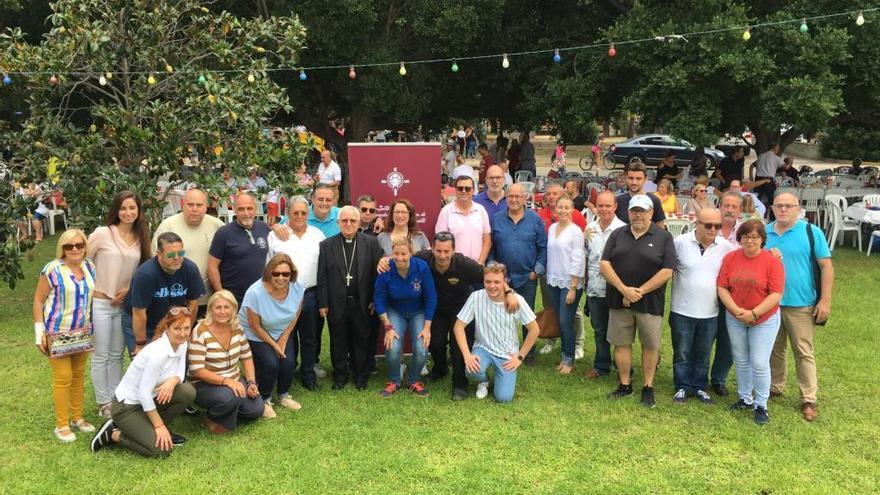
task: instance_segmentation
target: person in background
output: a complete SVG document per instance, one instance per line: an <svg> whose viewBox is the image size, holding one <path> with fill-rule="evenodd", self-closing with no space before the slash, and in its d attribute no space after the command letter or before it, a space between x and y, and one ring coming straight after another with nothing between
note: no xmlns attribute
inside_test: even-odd
<svg viewBox="0 0 880 495"><path fill-rule="evenodd" d="M657 182L657 190L652 194L659 199L666 218L675 218L676 214L680 212L680 208L671 181L668 179L662 179Z"/></svg>
<svg viewBox="0 0 880 495"><path fill-rule="evenodd" d="M770 391L770 358L780 321L779 304L785 285L785 275L782 262L767 250L763 249L767 236L763 223L758 220L751 220L743 223L737 231L737 240L743 247L725 256L717 279L718 295L726 309L726 322L736 369L739 400L731 406L731 410L753 410L755 422L761 426L770 422L767 407Z"/></svg>
<svg viewBox="0 0 880 495"><path fill-rule="evenodd" d="M617 205L617 209L616 213L619 219L626 223L629 223L630 217L627 208L632 197L636 195L646 195L645 189L646 175L646 166L640 161L636 161L630 164L625 174L625 180L627 188L626 192L620 194L616 197ZM652 194L647 194L647 198L652 202L652 222L662 228L664 226L665 216L662 205L657 197Z"/></svg>
<svg viewBox="0 0 880 495"><path fill-rule="evenodd" d="M301 187L306 189L310 189L314 186L315 182L314 177L310 174L309 174L307 165L305 161L302 161L298 167L296 172L295 179L296 183Z"/></svg>
<svg viewBox="0 0 880 495"><path fill-rule="evenodd" d="M674 150L671 149L666 151L663 160L658 164L654 181L659 186L660 181L667 178L672 184L673 187L669 190L674 191L678 180L682 178L684 171L676 164L676 154Z"/></svg>
<svg viewBox="0 0 880 495"><path fill-rule="evenodd" d="M520 144L518 140L514 138L511 142L507 152L508 166L508 173L515 177L516 172L520 170L520 152L521 148Z"/></svg>
<svg viewBox="0 0 880 495"><path fill-rule="evenodd" d="M262 190L268 188L268 184L264 178L259 175L259 168L256 166L252 166L248 168L248 177L243 181L238 184L241 191L247 192L252 194L256 194Z"/></svg>
<svg viewBox="0 0 880 495"><path fill-rule="evenodd" d="M504 169L498 165L491 165L486 172L486 189L473 197L473 201L483 206L487 213L491 225L495 214L507 208L507 200L505 196L505 185L506 179Z"/></svg>
<svg viewBox="0 0 880 495"><path fill-rule="evenodd" d="M689 169L688 175L693 178L704 176L708 176L707 161L705 154L705 150L703 146L699 146L695 148L694 154Z"/></svg>
<svg viewBox="0 0 880 495"><path fill-rule="evenodd" d="M122 377L123 363L123 351L125 344L122 324L124 299L129 290L132 278L139 264L150 258L148 222L144 216L139 197L131 191L121 191L112 198L105 225L97 228L89 236L87 250L96 270L92 320L94 331L94 349L91 362L91 374L99 416L109 419L112 394Z"/></svg>
<svg viewBox="0 0 880 495"><path fill-rule="evenodd" d="M325 149L321 153L321 163L319 163L317 171L314 178L317 184L323 184L331 188L333 192L333 205L338 204L339 198L339 190L342 181L341 168L333 159L330 150Z"/></svg>
<svg viewBox="0 0 880 495"><path fill-rule="evenodd" d="M692 198L689 199L683 212L688 215L692 214L696 217L703 208L714 208L714 205L708 196L708 181L698 179L692 190Z"/></svg>
<svg viewBox="0 0 880 495"><path fill-rule="evenodd" d="M792 156L788 156L783 159L783 163L781 169L779 170L779 174L784 177L792 179L794 187L799 185L799 174L798 170L794 166L794 162Z"/></svg>
<svg viewBox="0 0 880 495"><path fill-rule="evenodd" d="M478 148L478 151L480 155L480 162L478 167L478 171L477 185L486 183L486 176L488 168L496 164L495 159L485 143L481 143Z"/></svg>
<svg viewBox="0 0 880 495"><path fill-rule="evenodd" d="M187 343L190 337L194 314L184 307L172 307L157 325L155 339L135 356L115 392L111 407L112 419L106 421L93 438L90 445L92 451L96 452L106 447L117 446L125 448L147 457L163 457L171 453L173 447L182 445L187 440L182 436L171 432L167 426L195 400L196 392L192 384L184 382L186 370Z"/></svg>
<svg viewBox="0 0 880 495"><path fill-rule="evenodd" d="M239 420L256 420L264 413L264 405L259 392L251 349L237 317L238 307L234 297L229 291L222 290L215 293L209 298L206 316L194 329L188 345L188 360L189 378L197 393L194 404L207 410L203 423L210 433L219 434L233 431L237 428Z"/></svg>
<svg viewBox="0 0 880 495"><path fill-rule="evenodd" d="M54 437L65 444L76 440L74 429L84 433L94 432L95 428L83 417L84 383L86 362L92 347L87 336L92 334L91 316L96 274L94 265L87 257L87 238L80 229L68 229L59 236L56 246L55 259L46 264L41 271L33 298L32 310L36 347L48 357L52 369L53 397L55 412Z"/></svg>
<svg viewBox="0 0 880 495"><path fill-rule="evenodd" d="M363 195L358 198L357 203L359 209L361 213L361 222L359 227L359 231L367 235L378 236L385 226L382 218L377 216L377 203L374 197L370 195Z"/></svg>
<svg viewBox="0 0 880 495"><path fill-rule="evenodd" d="M778 171L782 167L783 161L781 154L781 148L779 143L771 143L768 149L759 155L757 159L750 167L750 175L754 174L755 182L761 184L753 186L752 190L763 204L773 204L776 188L775 177ZM771 220L774 218L771 211Z"/></svg>
<svg viewBox="0 0 880 495"><path fill-rule="evenodd" d="M718 188L719 191L726 191L733 180L743 180L744 157L745 153L743 147L736 145L731 153L723 158L714 172L722 182Z"/></svg>
<svg viewBox="0 0 880 495"><path fill-rule="evenodd" d="M533 178L536 173L535 148L533 144L530 141L529 132L523 132L521 135L522 139L520 148L519 159L519 170L531 171Z"/></svg>

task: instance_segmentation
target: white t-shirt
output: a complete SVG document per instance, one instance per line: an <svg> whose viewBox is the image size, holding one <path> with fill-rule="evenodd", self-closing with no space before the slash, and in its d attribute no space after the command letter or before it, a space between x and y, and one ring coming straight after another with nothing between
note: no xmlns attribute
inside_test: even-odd
<svg viewBox="0 0 880 495"><path fill-rule="evenodd" d="M771 150L767 150L759 155L757 159L756 176L765 177L775 177L778 169L782 166L784 161L782 157L777 155Z"/></svg>
<svg viewBox="0 0 880 495"><path fill-rule="evenodd" d="M719 235L712 244L701 255L700 246L693 231L675 237L676 265L673 276L670 306L671 311L687 317L704 319L717 317L719 312L716 281L723 259L726 254L739 248Z"/></svg>
<svg viewBox="0 0 880 495"><path fill-rule="evenodd" d="M457 133L457 137L460 139L464 139L466 136L466 134L464 130L459 130Z"/></svg>
<svg viewBox="0 0 880 495"><path fill-rule="evenodd" d="M323 162L320 163L317 171L319 183L328 184L342 180L340 167L334 160L329 165L325 166Z"/></svg>
<svg viewBox="0 0 880 495"><path fill-rule="evenodd" d="M319 245L326 237L320 230L315 227L308 225L302 237L298 237L291 229L289 240L281 241L273 231L268 236L269 249L267 255L267 263L276 254L283 253L290 256L298 272L297 281L303 285L304 289L308 289L316 285L319 251Z"/></svg>
<svg viewBox="0 0 880 495"><path fill-rule="evenodd" d="M513 313L507 312L504 302L492 301L484 289L472 293L458 314L457 319L469 324L476 319L475 341L474 348L481 347L496 357L505 358L519 350L519 340L520 326L529 324L536 320L536 316L524 299L520 295L514 294L518 301L518 310Z"/></svg>
<svg viewBox="0 0 880 495"><path fill-rule="evenodd" d="M571 223L561 232L557 236L558 223L554 223L549 228L547 242L547 265L546 277L547 285L560 288L570 288L571 278L575 276L580 278L576 288L583 288L583 281L585 264L584 243L584 234L576 224Z"/></svg>

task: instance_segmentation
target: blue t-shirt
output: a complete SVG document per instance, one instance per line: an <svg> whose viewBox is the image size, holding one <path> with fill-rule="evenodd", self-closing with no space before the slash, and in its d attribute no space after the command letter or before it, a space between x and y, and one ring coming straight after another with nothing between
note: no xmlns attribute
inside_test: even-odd
<svg viewBox="0 0 880 495"><path fill-rule="evenodd" d="M177 271L170 275L164 271L158 261L156 256L140 265L133 276L124 304L126 313L132 313L132 308L145 308L147 316L146 331L151 334L158 322L166 315L169 308L173 306L186 306L187 302L198 299L206 292L201 275L196 264L191 260L184 258L183 263Z"/></svg>
<svg viewBox="0 0 880 495"><path fill-rule="evenodd" d="M262 327L274 340L278 339L294 319L299 311L304 296L304 286L298 281L290 284L287 297L283 302L275 299L268 293L261 279L254 282L247 290L239 314L239 320L248 340L260 342L262 341L250 327L247 317L247 309L249 308L260 317L260 323Z"/></svg>
<svg viewBox="0 0 880 495"><path fill-rule="evenodd" d="M318 219L314 214L313 208L310 208L307 222L311 226L315 227L322 231L327 239L341 232L338 225L338 219L339 207L332 207L326 218L323 220Z"/></svg>
<svg viewBox="0 0 880 495"><path fill-rule="evenodd" d="M255 220L250 232L235 222L222 226L215 234L208 254L220 260L219 271L222 287L232 293L240 304L248 288L257 280L261 279L269 248L267 239L271 229L263 222Z"/></svg>
<svg viewBox="0 0 880 495"><path fill-rule="evenodd" d="M375 282L374 301L376 314L380 315L386 312L390 308L402 313L424 311L426 320L432 320L437 306L437 296L432 273L427 261L414 256L410 260L410 267L404 280L397 271L394 261L390 261L390 270L378 275Z"/></svg>
<svg viewBox="0 0 880 495"><path fill-rule="evenodd" d="M782 253L782 260L785 272L785 288L780 304L781 306L798 307L814 306L817 298L816 288L814 284L812 261L810 259L810 248L806 228L808 224L813 230L815 255L817 260L831 257L831 253L827 243L826 238L821 229L804 221L799 221L781 236L774 231L775 222L766 225L767 242L766 249L778 248Z"/></svg>

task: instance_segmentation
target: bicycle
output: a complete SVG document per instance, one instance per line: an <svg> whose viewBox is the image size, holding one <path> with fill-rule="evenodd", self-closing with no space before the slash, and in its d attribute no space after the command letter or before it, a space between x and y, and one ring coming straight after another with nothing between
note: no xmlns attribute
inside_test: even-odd
<svg viewBox="0 0 880 495"><path fill-rule="evenodd" d="M610 151L610 147L604 143L600 145L600 159L604 167L608 170L612 170L616 168L616 163ZM592 152L587 156L581 157L579 160L579 166L581 170L588 171L597 166L595 156Z"/></svg>

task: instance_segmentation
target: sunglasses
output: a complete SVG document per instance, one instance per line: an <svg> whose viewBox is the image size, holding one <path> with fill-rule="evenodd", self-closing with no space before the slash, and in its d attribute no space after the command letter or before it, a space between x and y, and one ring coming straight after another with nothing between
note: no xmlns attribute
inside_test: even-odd
<svg viewBox="0 0 880 495"><path fill-rule="evenodd" d="M309 212L305 211L294 211L290 213L290 216L307 216Z"/></svg>
<svg viewBox="0 0 880 495"><path fill-rule="evenodd" d="M164 257L168 259L171 259L182 258L185 256L186 252L185 250L181 250L177 252L168 252L164 253Z"/></svg>
<svg viewBox="0 0 880 495"><path fill-rule="evenodd" d="M62 247L63 251L68 252L66 251L81 250L85 249L86 245L86 244L82 242L77 242L79 243L75 243L63 244Z"/></svg>
<svg viewBox="0 0 880 495"><path fill-rule="evenodd" d="M277 277L290 278L292 274L292 272L282 272L274 271L270 273L272 277Z"/></svg>
<svg viewBox="0 0 880 495"><path fill-rule="evenodd" d="M376 212L377 210L376 208L360 207L360 211L363 213L367 213L372 214Z"/></svg>
<svg viewBox="0 0 880 495"><path fill-rule="evenodd" d="M700 222L706 229L710 229L718 230L722 229L723 225L720 223L714 223Z"/></svg>
<svg viewBox="0 0 880 495"><path fill-rule="evenodd" d="M175 316L179 314L191 315L191 313L189 309L185 307L172 307L170 308L169 309L169 314Z"/></svg>
<svg viewBox="0 0 880 495"><path fill-rule="evenodd" d="M473 189L473 187L469 186L457 186L456 189L457 191L462 192L471 192Z"/></svg>

